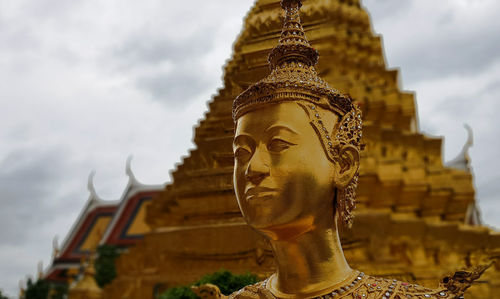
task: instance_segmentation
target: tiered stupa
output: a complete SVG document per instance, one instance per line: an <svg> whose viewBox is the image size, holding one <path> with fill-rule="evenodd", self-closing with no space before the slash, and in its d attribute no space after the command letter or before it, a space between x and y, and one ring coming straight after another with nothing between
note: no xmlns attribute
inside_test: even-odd
<svg viewBox="0 0 500 299"><path fill-rule="evenodd" d="M321 77L344 93L350 94L362 108L364 117L364 140L367 145L362 157L357 205L353 228L342 233L344 251L351 266L372 275L389 277L434 287L443 276L459 269L488 263L500 256L500 234L479 224L471 170L445 167L442 160L442 139L425 136L418 131L414 94L401 91L398 84L398 71L386 68L380 36L373 34L369 16L358 0L306 0L301 11L304 28L311 43L321 55L316 68ZM231 108L234 98L250 85L269 74L267 55L279 38L282 24L282 13L278 0L258 0L245 19L243 31L234 45L234 55L225 67L224 86L209 104L209 110L195 131L195 147L173 173L173 182L148 206L147 221L153 231L117 260L118 277L104 289L103 298L149 298L170 287L195 281L203 275L224 268L239 273L249 271L265 277L274 270L273 258L265 242L243 222L235 198L232 183L233 161L232 149L233 127ZM484 273L480 281L470 289L470 298L493 298L500 290L500 267L492 266Z"/></svg>

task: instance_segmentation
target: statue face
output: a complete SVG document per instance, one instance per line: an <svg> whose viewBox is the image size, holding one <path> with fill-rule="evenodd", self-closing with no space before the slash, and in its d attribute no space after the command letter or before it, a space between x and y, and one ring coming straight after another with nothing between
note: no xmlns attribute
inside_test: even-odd
<svg viewBox="0 0 500 299"><path fill-rule="evenodd" d="M303 233L314 228L318 222L325 221L333 222L333 203L336 175L335 164L328 160L318 136L309 122L309 118L304 110L295 102L285 102L279 104L269 105L246 114L238 119L233 146L235 156L234 185L237 198L243 216L249 225L271 238L284 238Z"/></svg>

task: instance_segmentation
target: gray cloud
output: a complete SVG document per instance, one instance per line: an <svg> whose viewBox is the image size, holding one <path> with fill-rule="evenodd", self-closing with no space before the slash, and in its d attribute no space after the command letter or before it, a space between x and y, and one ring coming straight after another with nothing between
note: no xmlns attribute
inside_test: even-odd
<svg viewBox="0 0 500 299"><path fill-rule="evenodd" d="M405 1L383 0L366 0L361 2L365 5L369 7L369 13L375 18L380 21L388 18L392 18L396 16L404 13L409 10L412 6L413 2L411 1Z"/></svg>
<svg viewBox="0 0 500 299"><path fill-rule="evenodd" d="M157 100L165 103L171 108L180 107L178 106L184 107L195 95L199 94L200 90L204 90L210 86L208 80L196 73L195 68L183 69L178 68L181 70L177 72L170 72L161 74L147 75L138 78L137 83L138 87L147 91Z"/></svg>
<svg viewBox="0 0 500 299"><path fill-rule="evenodd" d="M3 244L16 245L21 245L25 243L33 231L33 227L39 227L48 222L53 221L45 215L47 215L55 212L58 213L65 211L64 207L57 207L55 211L50 205L50 198L59 187L60 178L66 173L60 157L66 154L59 150L43 150L38 152L25 149L21 149L10 153L0 162L0 204L2 208L0 211L0 227L6 228L8 227L16 229L4 229L0 230L0 237L3 241Z"/></svg>
<svg viewBox="0 0 500 299"><path fill-rule="evenodd" d="M43 259L50 258L50 241L56 233L60 233L68 228L58 232L54 226L68 227L71 222L76 215L72 205L78 198L73 191L66 190L61 184L61 178L72 173L60 158L68 153L60 149L45 149L41 147L35 150L28 148L19 148L5 154L0 161L0 220L0 237L3 241L0 245L0 280L2 284L10 294L14 294L13 289L16 285L18 280L35 271L37 262ZM60 196L67 204L54 204Z"/></svg>
<svg viewBox="0 0 500 299"><path fill-rule="evenodd" d="M145 30L146 32L135 32L124 38L121 43L113 45L112 49L102 54L100 60L107 63L116 72L125 72L134 80L137 87L151 96L154 100L164 103L170 108L179 108L185 105L202 92L212 87L212 73L200 71L200 66L206 60L208 55L215 45L217 31L216 24L207 24L198 30L187 32L175 38L167 37L161 32L152 32Z"/></svg>
<svg viewBox="0 0 500 299"><path fill-rule="evenodd" d="M500 41L498 37L500 33L500 19L496 18L495 11L500 10L500 5L493 1L484 1L479 4L465 3L460 4L452 1L443 1L438 5L431 1L403 1L387 0L381 1L367 0L362 2L368 7L373 19L379 28L385 28L376 30L384 35L384 40L398 37L398 41L393 41L392 47L385 47L389 61L405 69L404 82L412 82L424 79L428 80L444 76L455 75L476 74L488 68L493 61L500 61Z"/></svg>
<svg viewBox="0 0 500 299"><path fill-rule="evenodd" d="M181 39L169 39L164 36L148 35L141 32L133 34L129 37L121 44L116 46L111 52L108 57L117 60L126 65L147 64L155 64L166 60L175 63L182 63L193 60L199 60L205 54L207 49L214 47L215 29L210 27L181 36Z"/></svg>
<svg viewBox="0 0 500 299"><path fill-rule="evenodd" d="M163 37L140 35L135 34L105 56L112 59L120 71L129 72L135 79L137 87L151 95L155 100L165 103L171 108L183 106L194 97L211 86L209 78L211 74L200 73L199 67L206 55L206 50L214 48L214 31L209 28L205 31L197 31L190 35L184 36L179 40L167 40ZM134 73L133 69L142 69L143 67L150 71ZM165 63L167 69L161 70L161 63Z"/></svg>
<svg viewBox="0 0 500 299"><path fill-rule="evenodd" d="M490 98L500 94L500 79L495 78L485 86L477 87L472 94L470 92L462 93L461 90L457 90L453 96L442 98L440 102L436 104L436 110L441 112L451 118L465 120L472 116L479 116L485 112L484 109L494 109L498 107L500 110L500 102L494 100Z"/></svg>
<svg viewBox="0 0 500 299"><path fill-rule="evenodd" d="M411 48L404 54L416 58L408 62L407 67L408 71L405 80L411 81L415 81L424 79L427 80L442 76L455 75L476 74L489 67L492 62L500 60L500 39L498 39L499 31L472 32L464 37L460 32L446 37L440 36L429 37L429 41L419 44L419 46ZM419 39L425 40L426 36L418 36ZM436 31L439 31L439 26L437 26Z"/></svg>

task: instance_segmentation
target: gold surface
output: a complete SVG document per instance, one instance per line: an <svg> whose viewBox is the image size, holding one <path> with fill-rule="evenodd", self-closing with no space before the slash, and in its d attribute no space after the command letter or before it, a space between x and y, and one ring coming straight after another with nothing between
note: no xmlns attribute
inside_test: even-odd
<svg viewBox="0 0 500 299"><path fill-rule="evenodd" d="M141 235L150 232L150 228L145 221L147 207L152 203L149 201L143 203L136 214L134 219L132 223L127 231L126 235Z"/></svg>
<svg viewBox="0 0 500 299"><path fill-rule="evenodd" d="M252 299L265 298L269 299L284 298L312 298L316 299L333 298L342 298L357 299L364 298L368 299L407 298L421 299L430 298L458 298L446 289L433 290L419 285L402 282L392 279L388 279L372 277L356 271L339 284L334 285L329 288L326 296L324 292L317 292L312 294L312 296L298 296L276 292L271 292L269 285L272 284L272 277L256 284L248 286L237 292L230 295L228 299ZM214 299L218 297L210 297Z"/></svg>
<svg viewBox="0 0 500 299"><path fill-rule="evenodd" d="M398 71L386 69L380 37L372 33L369 17L358 1L325 0L307 0L300 11L310 44L322 54L316 69L327 83L357 99L363 112L363 141L367 146L361 154L355 219L351 230L338 229L344 254L352 267L373 275L415 283L434 288L440 278L463 267L469 267L500 256L500 234L488 228L472 223L466 217L467 208L476 201L472 173L465 171L447 168L442 163L442 139L425 136L418 131L414 94L399 90ZM235 43L233 55L225 67L223 87L209 104L209 112L196 128L194 139L196 146L172 174L173 181L161 196L153 200L147 211L146 220L153 230L117 260L118 277L103 290L103 298L151 298L154 291L195 281L203 275L224 268L236 273L253 272L264 278L272 274L276 268L271 248L263 238L245 224L241 216L233 191L233 121L231 111L234 98L251 84L270 74L265 57L280 38L282 15L278 0L258 0L245 19L243 29ZM481 282L470 287L467 298L494 298L500 291L500 268L497 263L483 274Z"/></svg>
<svg viewBox="0 0 500 299"><path fill-rule="evenodd" d="M280 104L272 104L246 114L238 119L234 142L235 161L234 176L234 184L239 205L246 222L269 240L278 265L277 278L271 286L283 293L306 294L329 286L345 279L352 271L345 260L336 227L334 203L335 190L341 184L343 188L352 180L359 166L359 155L355 147L347 147L351 152L347 165L339 165L340 161L330 162L324 152L321 142L309 122L309 117L297 103L285 102ZM335 127L335 123L330 123L331 127Z"/></svg>
<svg viewBox="0 0 500 299"><path fill-rule="evenodd" d="M97 284L94 278L95 272L94 264L92 258L89 258L87 261L83 260L81 265L84 266L84 269L82 277L80 277L78 281L74 282L70 287L68 293L68 298L73 299L97 299L101 298L102 291Z"/></svg>
<svg viewBox="0 0 500 299"><path fill-rule="evenodd" d="M97 219L97 220L89 233L87 237L79 249L81 251L87 251L94 252L96 249L106 229L112 218L111 216L102 216Z"/></svg>

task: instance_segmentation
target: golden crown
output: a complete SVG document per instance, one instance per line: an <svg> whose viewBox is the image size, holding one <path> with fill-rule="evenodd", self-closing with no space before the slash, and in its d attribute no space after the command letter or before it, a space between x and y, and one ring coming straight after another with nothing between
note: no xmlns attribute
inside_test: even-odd
<svg viewBox="0 0 500 299"><path fill-rule="evenodd" d="M235 99L233 106L233 116L235 120L247 112L256 109L262 104L285 101L304 100L334 112L342 116L354 109L351 98L330 87L324 80L319 77L314 67L317 62L319 55L316 49L311 46L306 37L300 20L299 11L302 4L300 0L282 0L281 5L285 12L284 24L278 44L273 48L268 57L271 73L260 81L252 85Z"/></svg>

